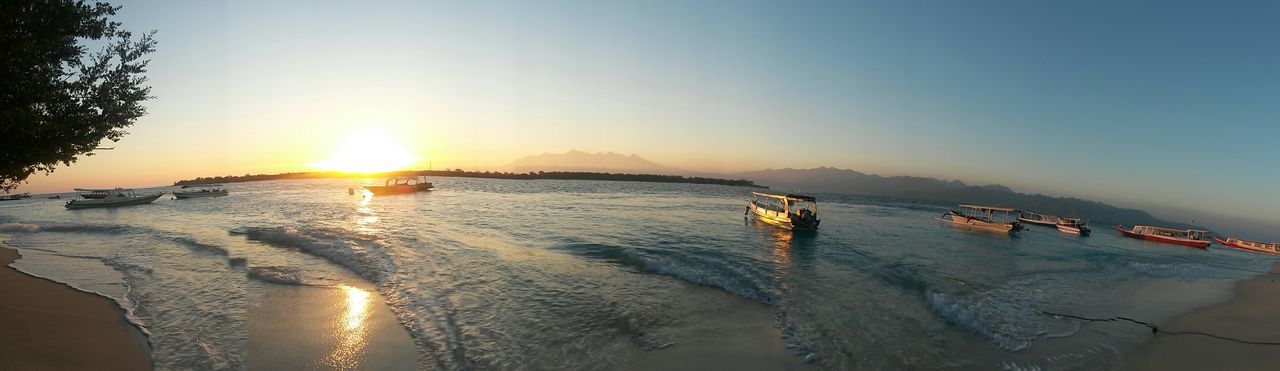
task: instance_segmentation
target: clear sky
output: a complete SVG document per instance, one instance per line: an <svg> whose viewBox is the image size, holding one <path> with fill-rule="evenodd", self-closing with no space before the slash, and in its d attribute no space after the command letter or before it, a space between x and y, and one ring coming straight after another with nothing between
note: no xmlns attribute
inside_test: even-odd
<svg viewBox="0 0 1280 371"><path fill-rule="evenodd" d="M148 186L196 176L310 170L334 156L351 134L371 129L392 136L416 161L409 167L478 168L502 165L520 156L574 149L635 154L666 165L700 171L739 171L765 168L833 166L886 175L920 175L1008 185L1020 191L1089 198L1122 205L1213 212L1280 224L1280 152L1280 1L993 1L757 2L721 1L420 2L296 1L125 1L119 19L132 31L158 30L159 49L152 58L150 111L116 147L47 176L36 175L19 192L65 191L73 187Z"/></svg>

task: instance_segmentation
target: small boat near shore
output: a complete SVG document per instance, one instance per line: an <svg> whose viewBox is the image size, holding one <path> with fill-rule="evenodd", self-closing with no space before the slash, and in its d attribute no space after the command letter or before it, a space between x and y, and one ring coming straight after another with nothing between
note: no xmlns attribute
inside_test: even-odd
<svg viewBox="0 0 1280 371"><path fill-rule="evenodd" d="M1058 218L1058 221L1055 226L1060 232L1082 236L1087 236L1092 232L1087 226L1087 221L1080 218L1073 218L1065 217L1063 218Z"/></svg>
<svg viewBox="0 0 1280 371"><path fill-rule="evenodd" d="M181 187L182 191L176 191L172 192L176 199L200 198L226 196L230 193L224 186L217 184L208 184L206 185L186 185Z"/></svg>
<svg viewBox="0 0 1280 371"><path fill-rule="evenodd" d="M399 177L389 178L384 181L384 185L379 186L373 185L363 187L374 195L385 195L394 194L413 193L423 191L427 191L433 188L433 184L427 181L425 176L418 176L416 177Z"/></svg>
<svg viewBox="0 0 1280 371"><path fill-rule="evenodd" d="M1213 242L1209 240L1209 231L1187 229L1181 230L1149 226L1135 226L1127 230L1120 226L1115 226L1114 229L1119 232L1125 237L1169 244L1174 244L1198 248L1205 249Z"/></svg>
<svg viewBox="0 0 1280 371"><path fill-rule="evenodd" d="M1016 234L1024 228L1015 214L1020 210L1009 208L959 204L961 211L949 210L936 220L958 227L1010 234Z"/></svg>
<svg viewBox="0 0 1280 371"><path fill-rule="evenodd" d="M11 201L24 199L30 197L30 193L25 193L21 194L8 195L0 196L0 201Z"/></svg>
<svg viewBox="0 0 1280 371"><path fill-rule="evenodd" d="M145 204L150 203L161 197L163 193L140 195L136 193L131 189L118 188L114 189L75 189L79 192L88 192L97 195L101 195L101 197L83 199L68 201L65 206L68 209L78 209L127 206Z"/></svg>
<svg viewBox="0 0 1280 371"><path fill-rule="evenodd" d="M1273 255L1280 255L1280 243L1270 243L1244 240L1232 237L1223 238L1215 237L1214 240L1221 245L1232 248L1249 252Z"/></svg>
<svg viewBox="0 0 1280 371"><path fill-rule="evenodd" d="M1055 216L1036 213L1028 211L1021 211L1018 220L1023 223L1029 225L1034 225L1043 227L1054 228L1058 225L1060 218Z"/></svg>
<svg viewBox="0 0 1280 371"><path fill-rule="evenodd" d="M821 222L818 214L816 198L809 196L794 194L780 195L752 192L752 199L747 205L747 214L754 214L757 220L791 230L816 230Z"/></svg>

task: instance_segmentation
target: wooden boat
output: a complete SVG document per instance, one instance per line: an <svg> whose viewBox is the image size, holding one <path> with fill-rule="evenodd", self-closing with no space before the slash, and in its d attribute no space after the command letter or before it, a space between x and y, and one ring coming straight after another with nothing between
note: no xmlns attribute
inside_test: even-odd
<svg viewBox="0 0 1280 371"><path fill-rule="evenodd" d="M227 189L221 185L215 184L209 184L207 185L192 185L182 186L183 191L176 191L172 192L176 199L180 199L197 198L210 197L227 196L229 193Z"/></svg>
<svg viewBox="0 0 1280 371"><path fill-rule="evenodd" d="M363 188L376 195L411 193L429 190L433 188L433 183L427 182L424 175L411 178L407 177L397 177L387 179L382 186L371 185Z"/></svg>
<svg viewBox="0 0 1280 371"><path fill-rule="evenodd" d="M163 195L163 193L159 193L147 195L138 195L131 189L117 188L108 190L102 189L77 189L77 191L84 192L92 192L105 195L101 198L74 200L67 202L65 206L68 209L78 209L108 207L114 207L136 205L151 203Z"/></svg>
<svg viewBox="0 0 1280 371"><path fill-rule="evenodd" d="M791 230L816 230L820 223L815 197L794 194L780 195L752 192L752 200L748 203L747 214L753 214L757 220Z"/></svg>
<svg viewBox="0 0 1280 371"><path fill-rule="evenodd" d="M1199 230L1180 230L1148 226L1135 226L1131 229L1127 230L1119 226L1114 226L1115 230L1119 232L1126 237L1164 243L1180 245L1205 249L1212 243L1208 238L1210 232Z"/></svg>
<svg viewBox="0 0 1280 371"><path fill-rule="evenodd" d="M962 211L949 210L941 216L935 219L957 227L1011 234L1015 234L1022 230L1023 226L1015 215L1019 210L1010 208L973 205L959 205Z"/></svg>
<svg viewBox="0 0 1280 371"><path fill-rule="evenodd" d="M1269 243L1245 240L1232 237L1228 237L1225 239L1215 237L1215 241L1224 246L1250 252L1274 255L1280 255L1280 243Z"/></svg>
<svg viewBox="0 0 1280 371"><path fill-rule="evenodd" d="M1059 219L1058 217L1027 211L1021 211L1020 215L1018 218L1019 221L1025 224L1051 228L1053 228L1057 226Z"/></svg>
<svg viewBox="0 0 1280 371"><path fill-rule="evenodd" d="M1092 232L1087 226L1087 221L1079 218L1069 218L1065 217L1063 218L1059 218L1055 226L1060 232L1083 236L1087 236Z"/></svg>

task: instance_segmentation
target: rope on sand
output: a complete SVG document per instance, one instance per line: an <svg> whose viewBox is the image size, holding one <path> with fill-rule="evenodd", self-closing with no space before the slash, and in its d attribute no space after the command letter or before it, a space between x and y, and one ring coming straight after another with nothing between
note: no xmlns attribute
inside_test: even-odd
<svg viewBox="0 0 1280 371"><path fill-rule="evenodd" d="M1117 322L1124 321L1134 323L1151 328L1153 334L1180 335L1198 335L1217 339L1245 344L1256 345L1280 346L1280 342L1275 342L1248 340L1226 336L1222 336L1198 331L1177 331L1161 330L1154 324L1149 322L1141 321L1125 317L1095 318L1085 317L1067 314L1056 313L1047 311L1040 311L1045 314L1058 317L1069 318L1091 322Z"/></svg>

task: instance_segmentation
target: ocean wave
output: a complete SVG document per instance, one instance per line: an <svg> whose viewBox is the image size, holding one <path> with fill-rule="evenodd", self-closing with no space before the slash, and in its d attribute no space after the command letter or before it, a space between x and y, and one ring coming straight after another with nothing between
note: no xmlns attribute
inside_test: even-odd
<svg viewBox="0 0 1280 371"><path fill-rule="evenodd" d="M358 236L325 231L305 231L290 227L245 227L231 230L232 234L244 235L247 239L264 243L272 246L297 249L305 253L319 257L349 269L372 283L382 283L393 273L394 267L386 257L371 249L369 245L376 245L378 241Z"/></svg>
<svg viewBox="0 0 1280 371"><path fill-rule="evenodd" d="M1200 279L1223 278L1241 278L1243 270L1215 266L1197 263L1153 263L1130 261L1128 267L1139 273L1150 276L1166 278L1176 278L1185 280Z"/></svg>
<svg viewBox="0 0 1280 371"><path fill-rule="evenodd" d="M639 273L657 274L672 277L693 284L721 289L732 294L768 305L774 302L772 297L754 275L735 269L732 263L722 259L699 257L692 254L683 254L655 251L640 251L618 246L602 244L568 244L555 247L554 250L566 252L573 255L604 262L630 269Z"/></svg>
<svg viewBox="0 0 1280 371"><path fill-rule="evenodd" d="M930 290L925 293L929 309L950 324L986 338L999 349L1007 351L1019 351L1029 348L1035 339L1042 336L1063 337L1074 335L1080 328L1079 324L1064 320L1056 320L1044 315L1042 309L1048 306L1046 292L1052 290L1044 279L1033 279L1011 282L997 289L976 291L965 294L955 293L951 294Z"/></svg>

